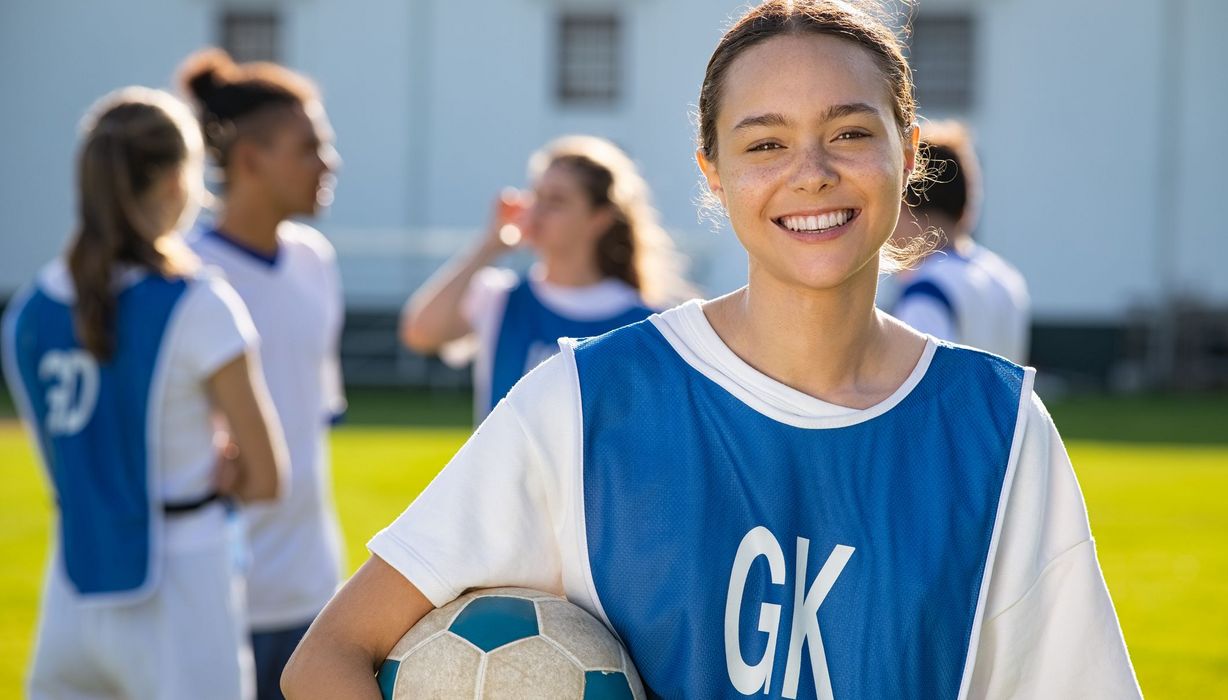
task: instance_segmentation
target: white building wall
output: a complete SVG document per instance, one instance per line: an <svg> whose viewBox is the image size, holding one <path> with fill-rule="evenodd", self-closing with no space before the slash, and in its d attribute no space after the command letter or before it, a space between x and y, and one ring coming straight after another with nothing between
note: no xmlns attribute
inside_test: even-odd
<svg viewBox="0 0 1228 700"><path fill-rule="evenodd" d="M698 221L694 204L699 190L691 117L707 57L740 0L709 0L368 0L358 5L340 0L232 0L227 6L276 7L283 17L283 60L317 79L323 90L344 162L334 207L317 223L338 245L351 304L393 305L426 274L436 258L459 246L486 222L493 196L504 184L523 185L527 154L553 136L571 131L604 134L624 146L641 165L666 224L706 260L697 274L712 292L727 291L744 279L745 260L731 233ZM982 240L1016 263L1031 281L1037 315L1042 320L1113 321L1135 305L1159 300L1167 291L1228 303L1228 277L1218 256L1228 239L1218 191L1228 153L1220 122L1228 110L1228 83L1221 74L1219 28L1228 24L1228 3L1215 0L921 0L922 13L972 8L978 23L975 105L968 117L978 135L988 183ZM223 4L214 0L131 0L0 2L0 133L5 134L5 167L0 175L0 298L13 290L62 247L72 221L73 160L76 124L88 103L108 90L130 82L165 86L187 52L214 41ZM611 109L560 108L554 95L555 16L561 7L617 8L623 17L626 58L622 100Z"/></svg>
<svg viewBox="0 0 1228 700"><path fill-rule="evenodd" d="M1001 0L985 7L982 40L987 47L979 137L987 179L983 240L1020 267L1031 283L1035 314L1050 319L1082 320L1117 317L1134 304L1156 297L1160 287L1154 260L1156 169L1154 165L1161 133L1156 106L1159 86L1161 2L1139 3L1128 12L1113 0Z"/></svg>
<svg viewBox="0 0 1228 700"><path fill-rule="evenodd" d="M186 49L204 44L212 29L208 4L194 0L127 0L121 3L63 0L5 1L0 3L0 126L3 141L0 170L0 299L31 278L40 265L63 249L74 220L76 135L79 121L91 102L111 90L132 83L165 87Z"/></svg>
<svg viewBox="0 0 1228 700"><path fill-rule="evenodd" d="M1170 223L1161 240L1172 237L1174 267L1172 282L1174 294L1211 300L1220 304L1228 303L1228 200L1225 194L1228 178L1228 80L1223 71L1228 62L1223 57L1225 43L1223 29L1228 26L1228 3L1221 0L1179 0L1183 10L1180 35L1176 38L1182 51L1175 64L1179 105L1161 111L1164 117L1158 127L1159 139L1174 151L1176 160L1173 207L1158 212L1157 220Z"/></svg>

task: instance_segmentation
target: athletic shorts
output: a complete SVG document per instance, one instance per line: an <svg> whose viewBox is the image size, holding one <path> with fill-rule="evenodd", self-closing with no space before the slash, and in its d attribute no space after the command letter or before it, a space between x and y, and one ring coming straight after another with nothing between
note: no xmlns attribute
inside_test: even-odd
<svg viewBox="0 0 1228 700"><path fill-rule="evenodd" d="M244 583L235 568L231 536L221 505L212 505L197 513L173 516L167 520L166 551L160 583L149 597L132 604L84 605L65 577L57 551L46 579L34 659L29 682L29 695L33 700L102 698L203 699L251 698L254 694L252 658L244 610ZM175 529L191 529L195 536L176 542ZM229 534L199 537L201 531Z"/></svg>

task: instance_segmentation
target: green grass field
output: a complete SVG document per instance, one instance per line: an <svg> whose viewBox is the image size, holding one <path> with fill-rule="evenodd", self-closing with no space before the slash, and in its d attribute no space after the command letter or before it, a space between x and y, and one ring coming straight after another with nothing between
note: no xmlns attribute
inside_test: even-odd
<svg viewBox="0 0 1228 700"><path fill-rule="evenodd" d="M1101 561L1145 695L1150 698L1228 697L1228 506L1228 398L1076 399L1050 405L1062 431L1086 496ZM335 431L332 440L336 497L346 535L351 570L365 558L364 542L410 502L467 436L468 402L462 397L444 395L426 397L383 391L353 394L350 422ZM0 697L18 697L29 656L46 553L52 503L21 428L5 416L0 397L0 552Z"/></svg>

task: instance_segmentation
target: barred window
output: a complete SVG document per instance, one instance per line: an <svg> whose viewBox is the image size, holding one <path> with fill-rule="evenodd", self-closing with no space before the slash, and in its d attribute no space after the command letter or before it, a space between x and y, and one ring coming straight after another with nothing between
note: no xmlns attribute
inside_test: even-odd
<svg viewBox="0 0 1228 700"><path fill-rule="evenodd" d="M275 11L227 11L222 15L220 44L237 62L260 61L279 61L279 50L280 18Z"/></svg>
<svg viewBox="0 0 1228 700"><path fill-rule="evenodd" d="M909 51L910 64L913 68L919 106L922 113L965 113L974 106L974 24L971 15L922 15L915 17Z"/></svg>
<svg viewBox="0 0 1228 700"><path fill-rule="evenodd" d="M567 105L606 106L615 103L620 96L622 75L621 64L621 29L619 17L611 13L568 13L560 15L558 25L558 38L557 95L560 102Z"/></svg>

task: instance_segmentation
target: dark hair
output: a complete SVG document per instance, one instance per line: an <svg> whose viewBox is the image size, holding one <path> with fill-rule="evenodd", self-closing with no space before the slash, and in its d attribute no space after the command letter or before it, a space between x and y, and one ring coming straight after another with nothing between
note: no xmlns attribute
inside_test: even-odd
<svg viewBox="0 0 1228 700"><path fill-rule="evenodd" d="M318 90L309 79L280 65L264 62L237 64L224 50L209 47L191 55L179 69L179 79L183 92L191 97L196 106L209 155L219 168L227 168L230 151L237 140L244 136L262 137L266 132L267 122L261 118L287 107L299 107L318 98Z"/></svg>
<svg viewBox="0 0 1228 700"><path fill-rule="evenodd" d="M699 145L708 160L715 160L717 155L716 119L720 108L726 74L736 58L748 49L776 36L807 34L836 36L856 43L870 52L886 79L893 99L893 110L896 122L903 133L915 122L916 106L911 70L904 56L901 41L888 25L886 16L878 5L854 0L768 0L752 8L732 25L720 40L707 65L698 103Z"/></svg>
<svg viewBox="0 0 1228 700"><path fill-rule="evenodd" d="M84 348L101 361L108 361L114 352L113 324L116 302L113 281L116 263L131 263L168 276L186 274L196 262L184 245L168 239L150 210L153 203L142 201L157 180L176 169L192 166L184 175L190 188L199 189L201 150L200 139L188 109L174 97L162 91L133 87L114 92L99 100L87 114L81 127L86 134L78 156L78 228L68 250L68 267L76 291L74 315L77 334Z"/></svg>
<svg viewBox="0 0 1228 700"><path fill-rule="evenodd" d="M614 222L596 243L597 265L603 276L618 279L635 288L649 304L664 305L694 296L694 291L684 279L681 260L668 234L660 224L650 201L649 189L632 160L612 142L595 136L573 135L553 140L530 158L530 173L535 178L551 166L565 167L576 176L593 208L610 207Z"/></svg>
<svg viewBox="0 0 1228 700"><path fill-rule="evenodd" d="M969 231L974 227L979 208L981 191L980 170L969 132L961 123L952 121L926 123L921 130L921 148L926 153L928 172L925 182L912 184L906 192L905 200L916 213L938 212L954 221L960 231Z"/></svg>

